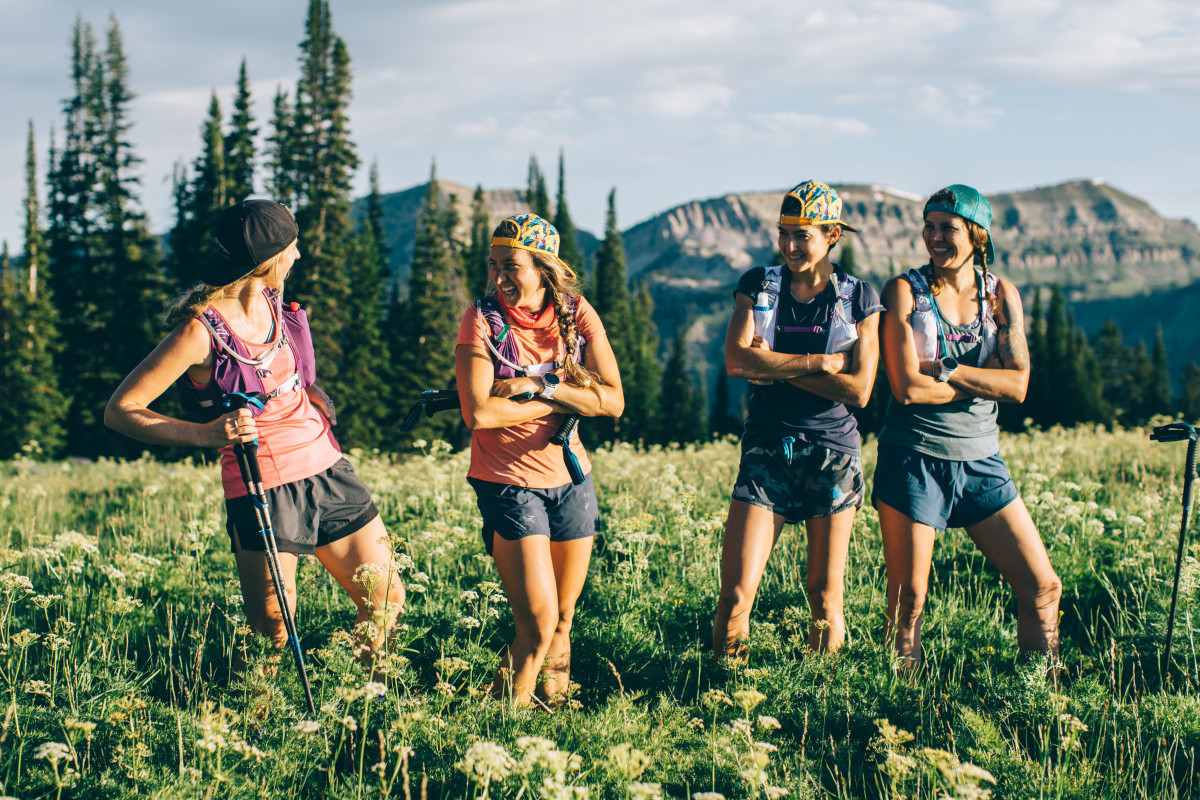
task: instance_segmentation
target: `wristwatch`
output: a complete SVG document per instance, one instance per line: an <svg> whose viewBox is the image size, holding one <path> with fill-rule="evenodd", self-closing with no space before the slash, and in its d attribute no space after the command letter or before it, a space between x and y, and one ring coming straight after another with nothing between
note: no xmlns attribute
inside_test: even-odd
<svg viewBox="0 0 1200 800"><path fill-rule="evenodd" d="M538 395L543 399L551 399L561 382L561 380L557 374L553 372L547 372L542 375L543 381L543 387Z"/></svg>
<svg viewBox="0 0 1200 800"><path fill-rule="evenodd" d="M939 363L939 371L935 378L938 382L948 382L951 374L958 368L959 364L953 357L943 357Z"/></svg>

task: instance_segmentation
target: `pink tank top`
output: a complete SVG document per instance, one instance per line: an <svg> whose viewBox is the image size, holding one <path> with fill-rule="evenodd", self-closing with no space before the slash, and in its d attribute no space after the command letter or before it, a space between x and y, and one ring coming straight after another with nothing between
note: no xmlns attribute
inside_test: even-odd
<svg viewBox="0 0 1200 800"><path fill-rule="evenodd" d="M288 391L268 401L264 410L255 420L259 437L258 457L264 488L273 488L321 473L339 461L342 454L327 420L310 400L307 393L302 389ZM268 373L262 376L265 390L271 392L290 379L295 371L295 357L290 346L280 348L275 357L265 368ZM247 494L233 451L231 446L220 449L222 482L226 499L241 497ZM249 354L254 358L265 352L270 345L242 341Z"/></svg>

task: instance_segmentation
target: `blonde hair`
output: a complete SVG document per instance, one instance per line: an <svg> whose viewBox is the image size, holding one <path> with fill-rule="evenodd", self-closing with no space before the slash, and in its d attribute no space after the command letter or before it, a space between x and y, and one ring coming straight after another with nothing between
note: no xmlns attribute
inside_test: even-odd
<svg viewBox="0 0 1200 800"><path fill-rule="evenodd" d="M255 279L264 279L270 288L279 289L283 282L282 266L283 257L298 240L293 240L289 245L275 255L260 264L246 275L230 284L223 286L212 286L202 282L198 282L178 295L172 300L164 314L164 321L168 328L172 328L201 314L214 300L224 296L235 296L245 284Z"/></svg>

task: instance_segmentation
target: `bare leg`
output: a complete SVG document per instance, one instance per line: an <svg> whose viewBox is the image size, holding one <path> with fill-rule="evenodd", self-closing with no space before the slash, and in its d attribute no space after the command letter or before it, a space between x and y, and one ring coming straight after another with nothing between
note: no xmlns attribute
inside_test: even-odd
<svg viewBox="0 0 1200 800"><path fill-rule="evenodd" d="M592 549L593 537L553 543L550 548L558 597L558 615L557 626L551 639L542 675L544 680L537 690L539 697L548 699L569 689L571 662L570 634L576 603L585 583Z"/></svg>
<svg viewBox="0 0 1200 800"><path fill-rule="evenodd" d="M531 535L512 541L493 535L493 556L514 617L515 635L493 683L493 693L503 698L510 690L514 704L528 705L559 622L560 605L549 536Z"/></svg>
<svg viewBox="0 0 1200 800"><path fill-rule="evenodd" d="M385 527L381 519L377 517L361 529L328 545L317 548L316 555L320 562L350 596L357 608L355 629L364 648L359 658L369 667L377 651L385 645L387 636L402 608L405 598L403 586L392 562L392 554ZM365 570L359 580L355 580L356 572L364 565L375 566Z"/></svg>
<svg viewBox="0 0 1200 800"><path fill-rule="evenodd" d="M918 522L884 503L877 501L887 574L888 634L893 639L897 655L909 670L919 664L922 654L920 630L927 595L935 533L932 527Z"/></svg>
<svg viewBox="0 0 1200 800"><path fill-rule="evenodd" d="M813 650L833 652L841 646L845 638L845 623L843 611L843 580L852 528L856 508L851 508L832 516L814 518L806 521L807 541L807 561L806 582L813 622L809 630L808 644Z"/></svg>
<svg viewBox="0 0 1200 800"><path fill-rule="evenodd" d="M242 550L236 537L234 537L235 556L248 623L251 628L270 639L278 648L287 645L287 632L266 558L266 552ZM297 556L290 553L279 553L279 564L289 608L294 618L296 606L296 580Z"/></svg>
<svg viewBox="0 0 1200 800"><path fill-rule="evenodd" d="M1058 612L1062 585L1051 564L1039 534L1022 500L1018 499L998 512L967 529L969 536L1012 587L1018 603L1018 644L1022 653L1048 653L1055 657L1058 652Z"/></svg>
<svg viewBox="0 0 1200 800"><path fill-rule="evenodd" d="M741 657L744 653L744 641L749 637L749 615L767 562L784 524L784 518L767 509L737 500L731 502L723 539L721 561L721 585L713 631L714 656L718 661L726 657Z"/></svg>

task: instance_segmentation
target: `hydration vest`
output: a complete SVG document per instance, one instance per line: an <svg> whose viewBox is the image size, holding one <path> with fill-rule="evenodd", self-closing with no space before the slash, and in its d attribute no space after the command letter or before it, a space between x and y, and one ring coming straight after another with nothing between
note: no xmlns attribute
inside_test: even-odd
<svg viewBox="0 0 1200 800"><path fill-rule="evenodd" d="M295 302L282 305L282 341L279 347L290 346L296 371L272 392L266 391L263 381L269 362L257 367L235 358L229 351L249 360L250 355L240 339L230 330L221 316L210 306L199 315L213 340L214 365L212 376L204 387L197 388L185 372L176 382L177 392L184 411L193 421L208 422L225 414L221 403L225 395L235 392L261 392L271 399L291 391L297 391L315 382L315 355L306 312ZM276 308L278 292L268 289L263 292L272 308ZM251 404L246 407L257 418L265 409Z"/></svg>
<svg viewBox="0 0 1200 800"><path fill-rule="evenodd" d="M831 308L828 329L818 326L778 326L776 322L782 278L782 265L766 267L763 282L756 299L754 307L755 334L763 339L773 351L776 332L795 333L826 333L826 354L851 350L858 338L857 330L853 315L853 298L859 279L846 274L843 280L839 280L836 268L829 277L836 299Z"/></svg>
<svg viewBox="0 0 1200 800"><path fill-rule="evenodd" d="M555 361L532 365L518 365L518 350L516 341L510 334L510 325L506 323L501 303L495 295L489 295L475 300L475 305L490 330L490 349L497 379L506 379L521 376L533 376L556 370L563 366L562 362ZM576 363L582 363L587 340L580 334L574 358ZM573 317L577 309L578 297L566 294L565 299L568 313Z"/></svg>
<svg viewBox="0 0 1200 800"><path fill-rule="evenodd" d="M986 299L986 294L995 294L998 286L998 279L989 273L985 287L982 270L975 270L982 320L980 333L945 333L943 321L927 277L920 269L912 268L900 275L911 285L914 298L914 307L910 321L914 334L918 359L922 361L933 361L947 354L946 341L980 342L981 346L976 364L981 366L996 349L997 327L990 305Z"/></svg>

